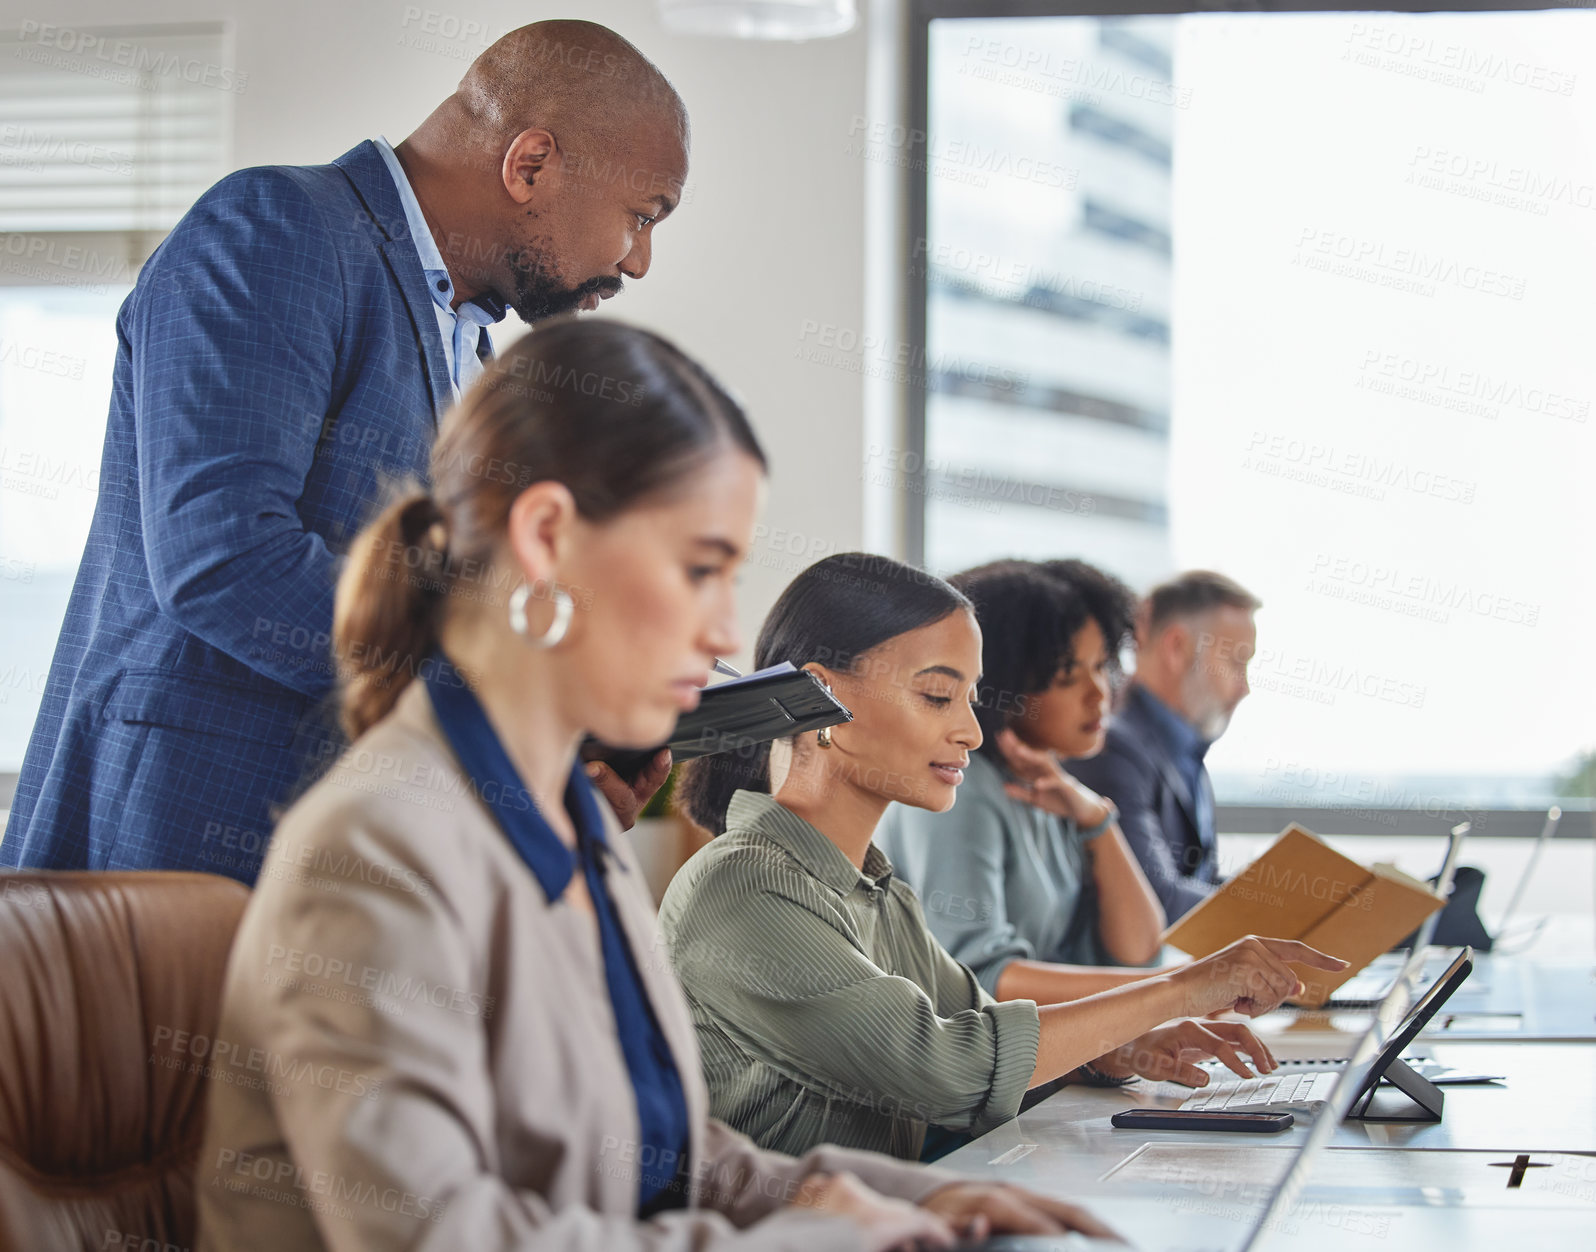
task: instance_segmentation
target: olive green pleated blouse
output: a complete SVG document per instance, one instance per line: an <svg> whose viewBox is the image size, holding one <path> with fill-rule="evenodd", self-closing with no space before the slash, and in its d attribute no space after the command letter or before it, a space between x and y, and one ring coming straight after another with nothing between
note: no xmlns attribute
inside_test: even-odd
<svg viewBox="0 0 1596 1252"><path fill-rule="evenodd" d="M823 1142L917 1158L929 1124L978 1133L1015 1116L1035 1065L1039 1036L1038 1008L1030 1001L996 1002L932 936L916 895L873 845L860 871L820 831L764 794L739 790L730 804L726 833L695 854L673 880L662 903L660 920L693 1014L714 1115L767 1148L797 1154Z"/></svg>

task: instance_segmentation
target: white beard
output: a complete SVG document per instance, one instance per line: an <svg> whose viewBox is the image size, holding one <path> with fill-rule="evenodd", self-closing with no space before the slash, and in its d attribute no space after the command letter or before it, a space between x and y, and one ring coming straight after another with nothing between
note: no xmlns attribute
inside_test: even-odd
<svg viewBox="0 0 1596 1252"><path fill-rule="evenodd" d="M1182 679L1182 698L1188 720L1204 742L1213 743L1226 732L1235 709L1224 707L1208 688L1202 675L1199 661Z"/></svg>
<svg viewBox="0 0 1596 1252"><path fill-rule="evenodd" d="M1218 709L1210 712L1206 717L1195 724L1195 728L1200 737L1207 743L1212 743L1224 734L1233 716L1233 710Z"/></svg>

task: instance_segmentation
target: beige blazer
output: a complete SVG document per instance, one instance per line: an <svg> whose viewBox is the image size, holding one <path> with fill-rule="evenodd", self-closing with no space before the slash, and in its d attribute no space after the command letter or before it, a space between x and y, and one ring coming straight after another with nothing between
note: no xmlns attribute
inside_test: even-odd
<svg viewBox="0 0 1596 1252"><path fill-rule="evenodd" d="M645 882L624 836L613 831L610 882L616 909L682 1077L691 1126L691 1206L639 1223L636 1105L608 1000L596 925L562 898L552 904L472 790L441 734L423 684L414 682L391 715L352 746L336 768L289 811L277 831L232 950L218 1038L189 1044L207 1057L212 1077L207 1136L198 1170L202 1250L299 1250L463 1249L710 1249L849 1248L860 1240L842 1219L782 1208L804 1176L817 1169L850 1169L880 1191L914 1200L955 1176L870 1154L823 1148L799 1160L761 1150L709 1117L694 1029L657 928Z"/></svg>

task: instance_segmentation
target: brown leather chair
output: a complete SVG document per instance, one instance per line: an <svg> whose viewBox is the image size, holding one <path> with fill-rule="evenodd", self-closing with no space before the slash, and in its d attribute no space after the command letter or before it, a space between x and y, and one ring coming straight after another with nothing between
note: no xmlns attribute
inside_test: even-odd
<svg viewBox="0 0 1596 1252"><path fill-rule="evenodd" d="M249 891L236 881L201 873L0 873L0 1249L4 1252L189 1252L196 1236L194 1172L203 1134L206 1085L227 957Z"/></svg>

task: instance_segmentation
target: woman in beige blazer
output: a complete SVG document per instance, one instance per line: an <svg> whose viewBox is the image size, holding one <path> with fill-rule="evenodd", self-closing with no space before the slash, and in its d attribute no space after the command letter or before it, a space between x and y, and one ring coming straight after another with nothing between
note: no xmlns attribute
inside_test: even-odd
<svg viewBox="0 0 1596 1252"><path fill-rule="evenodd" d="M661 943L640 869L577 760L584 735L635 748L663 742L679 713L694 706L716 656L736 651L732 578L748 547L763 487L763 457L743 413L709 376L658 337L611 321L545 324L504 353L445 424L432 461L433 490L399 498L357 539L338 590L334 630L350 749L281 821L232 951L216 1049L231 1058L213 1087L198 1179L205 1250L623 1249L891 1247L916 1239L941 1246L957 1232L1101 1230L1072 1207L1013 1189L980 1185L869 1154L822 1148L799 1160L765 1152L709 1117L691 1020Z"/></svg>

